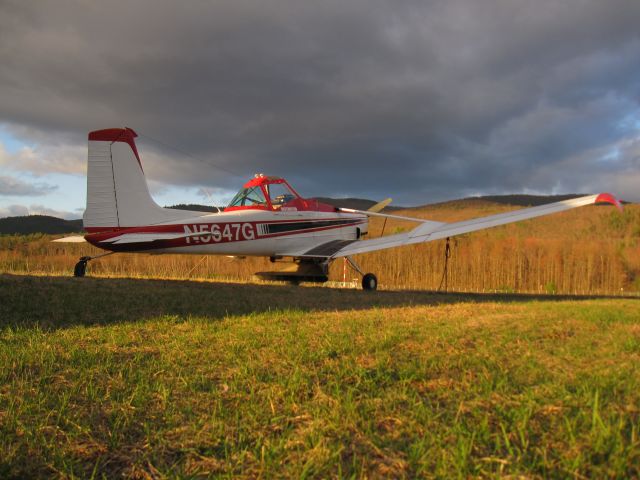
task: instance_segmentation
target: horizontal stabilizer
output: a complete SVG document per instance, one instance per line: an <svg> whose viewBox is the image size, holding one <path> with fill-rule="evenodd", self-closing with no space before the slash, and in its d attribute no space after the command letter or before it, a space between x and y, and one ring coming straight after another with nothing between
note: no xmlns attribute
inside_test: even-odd
<svg viewBox="0 0 640 480"><path fill-rule="evenodd" d="M79 243L86 242L85 238L82 236L75 235L77 236L72 236L60 238L58 239L52 240L52 242L65 243Z"/></svg>

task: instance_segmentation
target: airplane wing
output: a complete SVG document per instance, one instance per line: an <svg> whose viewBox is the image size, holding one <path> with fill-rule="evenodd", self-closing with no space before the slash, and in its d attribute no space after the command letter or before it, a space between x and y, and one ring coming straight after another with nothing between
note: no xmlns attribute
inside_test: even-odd
<svg viewBox="0 0 640 480"><path fill-rule="evenodd" d="M331 252L327 257L336 258L401 246L432 241L497 226L564 211L586 205L604 202L613 204L622 211L622 205L613 195L606 193L601 194L585 196L544 205L483 217L452 223L431 222L413 218L421 224L409 232L367 240L350 242L345 245L328 245L326 250ZM317 252L309 251L306 256L318 257ZM367 213L367 212L350 210L354 213ZM320 251L322 246L314 249Z"/></svg>

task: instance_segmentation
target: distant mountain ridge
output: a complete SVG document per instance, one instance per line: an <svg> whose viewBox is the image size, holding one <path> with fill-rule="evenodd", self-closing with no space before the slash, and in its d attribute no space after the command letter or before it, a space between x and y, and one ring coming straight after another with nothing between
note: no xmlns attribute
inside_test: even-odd
<svg viewBox="0 0 640 480"><path fill-rule="evenodd" d="M471 202L482 202L525 207L532 207L550 203L562 201L588 195L584 193L573 193L571 194L549 195L510 194L506 195L492 195L469 197L430 204L427 206L448 206L460 204L467 204ZM413 208L421 208L428 205L423 205L418 207L410 207Z"/></svg>
<svg viewBox="0 0 640 480"><path fill-rule="evenodd" d="M166 207L171 209L191 211L210 212L214 213L220 211L225 207L219 207L195 204L179 204Z"/></svg>
<svg viewBox="0 0 640 480"><path fill-rule="evenodd" d="M72 220L66 220L51 216L45 215L30 215L28 216L21 216L0 218L0 234L24 234L43 233L48 234L77 233L83 230L82 219Z"/></svg>
<svg viewBox="0 0 640 480"><path fill-rule="evenodd" d="M56 234L77 233L83 231L82 220L67 220L45 215L24 216L0 218L0 234L28 234L37 233ZM427 206L463 208L478 202L493 203L524 207L535 206L575 198L586 194L540 195L510 194L512 195L493 195L472 197L429 204L413 207L389 206L383 210L388 212L406 209L419 209ZM361 210L366 210L378 202L372 200L355 198L341 198L315 197L318 201L339 207ZM193 204L181 204L168 207L183 210L209 212L218 212L218 207Z"/></svg>
<svg viewBox="0 0 640 480"><path fill-rule="evenodd" d="M366 210L370 208L378 202L372 200L356 198L341 198L319 197L315 197L314 200L337 207L347 208L359 210ZM385 211L392 211L407 208L403 207L390 205L385 208Z"/></svg>

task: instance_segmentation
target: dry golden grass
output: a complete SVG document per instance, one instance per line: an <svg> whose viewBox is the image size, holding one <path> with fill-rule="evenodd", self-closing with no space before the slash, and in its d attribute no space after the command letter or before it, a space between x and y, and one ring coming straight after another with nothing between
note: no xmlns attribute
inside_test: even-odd
<svg viewBox="0 0 640 480"><path fill-rule="evenodd" d="M563 213L453 238L447 283L449 289L474 292L508 292L587 294L638 294L640 290L640 205L628 205L623 214L605 206L585 207ZM214 256L119 254L91 263L89 275L127 277L252 281L253 272L274 268L265 258L248 258L240 260ZM444 264L444 240L436 242L371 253L357 257L363 269L377 274L382 289L436 289L441 281ZM0 237L0 272L40 274L70 274L77 259L83 255L94 255L101 252L91 246L50 243L48 236ZM409 210L399 213L439 221L456 221L508 211L513 207L482 201L468 201ZM384 235L413 228L414 224L390 220L385 226ZM340 259L331 266L330 280L343 281L343 264ZM370 239L382 234L383 221L377 217L370 224ZM347 269L347 281L358 276Z"/></svg>

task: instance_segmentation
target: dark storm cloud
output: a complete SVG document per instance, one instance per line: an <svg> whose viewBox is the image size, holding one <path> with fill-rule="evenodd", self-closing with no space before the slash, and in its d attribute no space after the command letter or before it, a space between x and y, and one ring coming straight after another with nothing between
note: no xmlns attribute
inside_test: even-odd
<svg viewBox="0 0 640 480"><path fill-rule="evenodd" d="M307 194L344 194L377 197L389 194L408 204L485 192L614 190L630 198L637 190L634 181L639 181L637 149L629 147L638 136L640 87L640 2L624 0L512 1L496 0L282 2L146 2L4 2L0 8L0 119L16 134L34 141L82 144L88 130L126 124L143 134L145 169L156 181L223 188L231 178L227 172L207 166L207 162L246 176L258 171L286 175ZM148 137L181 147L205 162L163 148Z"/></svg>

